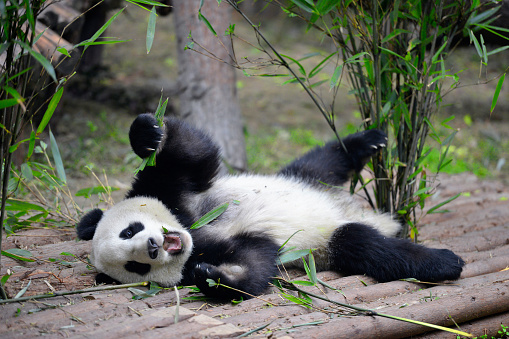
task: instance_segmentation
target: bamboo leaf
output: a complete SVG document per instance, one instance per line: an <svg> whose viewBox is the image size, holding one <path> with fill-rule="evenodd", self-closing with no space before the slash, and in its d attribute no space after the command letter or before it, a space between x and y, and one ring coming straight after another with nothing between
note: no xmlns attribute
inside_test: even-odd
<svg viewBox="0 0 509 339"><path fill-rule="evenodd" d="M82 46L84 46L83 52L87 49L89 45L97 40L111 24L123 11L126 8L123 8L115 14L98 30L96 32L92 37L74 46L74 48Z"/></svg>
<svg viewBox="0 0 509 339"><path fill-rule="evenodd" d="M141 4L153 6L170 7L167 5L157 1L147 0L125 0L127 1L134 4Z"/></svg>
<svg viewBox="0 0 509 339"><path fill-rule="evenodd" d="M318 72L320 72L326 62L333 56L337 54L337 52L333 52L325 58L312 69L309 74L309 78L311 78L315 76Z"/></svg>
<svg viewBox="0 0 509 339"><path fill-rule="evenodd" d="M498 98L504 82L506 73L504 73L500 78L497 84L492 101L490 112L490 114L492 113L498 101Z"/></svg>
<svg viewBox="0 0 509 339"><path fill-rule="evenodd" d="M64 167L58 145L54 136L50 129L49 133L50 137L50 145L55 165L58 177L62 180L62 182L66 183L66 176Z"/></svg>
<svg viewBox="0 0 509 339"><path fill-rule="evenodd" d="M322 16L327 14L328 13L335 7L340 4L342 0L319 0L316 5L317 10Z"/></svg>
<svg viewBox="0 0 509 339"><path fill-rule="evenodd" d="M8 199L7 198L5 210L16 211L20 211L25 212L34 210L37 211L48 212L42 206L24 201L13 199Z"/></svg>
<svg viewBox="0 0 509 339"><path fill-rule="evenodd" d="M21 290L18 292L14 298L15 299L17 299L23 296L27 290L31 283L31 280L29 280L28 284Z"/></svg>
<svg viewBox="0 0 509 339"><path fill-rule="evenodd" d="M339 82L343 67L343 64L337 66L330 81L330 88L331 90L336 87L338 86Z"/></svg>
<svg viewBox="0 0 509 339"><path fill-rule="evenodd" d="M439 213L438 209L447 204L451 202L460 196L461 196L462 193L459 193L454 196L449 198L442 202L436 205L429 209L426 213L427 214Z"/></svg>
<svg viewBox="0 0 509 339"><path fill-rule="evenodd" d="M295 59L289 56L281 54L281 56L282 56L289 59L299 67L299 71L300 71L302 75L306 76L306 72L305 69L301 63Z"/></svg>
<svg viewBox="0 0 509 339"><path fill-rule="evenodd" d="M66 48L62 47L58 47L57 50L59 52L70 58L71 56Z"/></svg>
<svg viewBox="0 0 509 339"><path fill-rule="evenodd" d="M43 55L32 49L29 45L24 42L18 40L14 41L21 46L26 51L36 60L41 64L46 71L51 77L55 82L57 82L56 75L55 71L50 61L43 56Z"/></svg>
<svg viewBox="0 0 509 339"><path fill-rule="evenodd" d="M309 254L310 249L304 249L300 250L297 250L283 253L283 254L278 256L278 258L276 261L276 265L281 265L301 258Z"/></svg>
<svg viewBox="0 0 509 339"><path fill-rule="evenodd" d="M199 12L198 15L199 20L205 23L205 24L214 35L215 36L217 36L217 34L216 32L208 20Z"/></svg>
<svg viewBox="0 0 509 339"><path fill-rule="evenodd" d="M312 1L308 0L289 0L293 3L307 12L312 13L315 11L315 7Z"/></svg>
<svg viewBox="0 0 509 339"><path fill-rule="evenodd" d="M35 262L35 260L28 257L31 256L33 255L30 252L26 251L24 252L28 252L29 256L17 254L19 252L13 250L19 250L21 249L12 248L14 249L10 249L3 251L2 249L1 254L1 255L12 258L13 259L28 262Z"/></svg>
<svg viewBox="0 0 509 339"><path fill-rule="evenodd" d="M315 285L316 285L317 281L316 270L316 266L315 262L314 257L311 250L309 250L309 257L308 255L309 261L309 271L308 276L311 282Z"/></svg>
<svg viewBox="0 0 509 339"><path fill-rule="evenodd" d="M0 100L0 109L3 109L9 107L14 106L18 104L18 100L16 99L3 99L5 100Z"/></svg>
<svg viewBox="0 0 509 339"><path fill-rule="evenodd" d="M155 34L156 22L157 15L156 12L155 6L153 6L149 17L147 30L146 45L147 53L148 55L150 51L152 46Z"/></svg>
<svg viewBox="0 0 509 339"><path fill-rule="evenodd" d="M53 96L47 108L37 129L36 135L38 135L43 132L50 120L62 96L64 88L62 87L61 86Z"/></svg>
<svg viewBox="0 0 509 339"><path fill-rule="evenodd" d="M222 205L207 213L194 223L193 224L190 228L191 229L198 229L206 225L214 220L226 211L230 203L226 203Z"/></svg>
<svg viewBox="0 0 509 339"><path fill-rule="evenodd" d="M82 196L86 198L90 198L91 196L103 193L110 193L110 192L119 190L119 188L108 186L94 186L96 187L91 187L80 189L77 193L76 191L75 196Z"/></svg>
<svg viewBox="0 0 509 339"><path fill-rule="evenodd" d="M473 33L473 31L471 30L469 30L469 32L470 38L472 43L473 41L476 50L480 58L481 57L482 59L482 53L481 48L477 39Z"/></svg>

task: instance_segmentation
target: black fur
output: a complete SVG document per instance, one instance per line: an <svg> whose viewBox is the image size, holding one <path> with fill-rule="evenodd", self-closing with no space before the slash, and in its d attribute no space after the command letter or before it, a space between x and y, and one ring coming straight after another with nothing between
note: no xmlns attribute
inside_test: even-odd
<svg viewBox="0 0 509 339"><path fill-rule="evenodd" d="M191 230L195 246L192 256L187 262L184 274L184 284L196 284L202 292L209 296L222 299L231 299L250 298L248 294L222 287L210 286L206 280L210 279L241 291L245 291L252 295L258 295L267 289L269 281L277 275L278 271L275 264L279 247L271 238L263 234L244 233L230 238L214 239L207 237L198 230ZM239 266L243 271L237 275L229 273L226 268L220 265Z"/></svg>
<svg viewBox="0 0 509 339"><path fill-rule="evenodd" d="M281 170L280 174L291 176L299 177L310 182L320 182L331 185L341 185L351 178L353 172L360 172L369 159L387 144L387 138L385 134L378 130L368 130L348 136L342 140L347 151L346 153L342 144L337 141L331 142L322 147L317 147Z"/></svg>
<svg viewBox="0 0 509 339"><path fill-rule="evenodd" d="M78 238L84 240L92 240L93 236L94 236L97 225L102 217L104 213L99 208L95 208L84 215L76 227L77 233Z"/></svg>
<svg viewBox="0 0 509 339"><path fill-rule="evenodd" d="M95 278L96 285L97 284L122 284L119 281L112 278L106 274L102 273L98 273Z"/></svg>
<svg viewBox="0 0 509 339"><path fill-rule="evenodd" d="M150 272L151 268L150 264L141 263L136 261L128 261L124 266L125 269L130 272L136 273L142 276Z"/></svg>
<svg viewBox="0 0 509 339"><path fill-rule="evenodd" d="M464 263L462 259L449 250L445 249L434 249L415 244L406 239L392 238L385 237L376 230L368 226L357 223L353 223L344 226L335 231L329 242L331 268L348 274L365 274L374 278L379 282L384 282L406 278L413 278L423 281L430 282L457 279L461 273Z"/></svg>
<svg viewBox="0 0 509 339"><path fill-rule="evenodd" d="M129 226L122 230L120 234L119 233L119 238L123 239L125 240L130 239L136 234L144 230L145 226L140 222L133 222L129 224Z"/></svg>
<svg viewBox="0 0 509 339"><path fill-rule="evenodd" d="M130 133L132 149L141 157L148 157L146 149L152 148L155 144L159 144L156 162L156 166L148 166L137 174L131 190L127 195L127 198L137 196L147 196L157 198L163 202L179 220L184 225L192 222L186 212L186 208L181 199L186 192L199 192L204 191L211 187L211 181L217 175L220 163L219 149L211 139L201 131L192 128L182 121L172 118L166 118L164 123L165 137L162 144L158 143L161 141L160 133L154 132L157 122L154 116L150 114L143 114L138 116L131 126Z"/></svg>

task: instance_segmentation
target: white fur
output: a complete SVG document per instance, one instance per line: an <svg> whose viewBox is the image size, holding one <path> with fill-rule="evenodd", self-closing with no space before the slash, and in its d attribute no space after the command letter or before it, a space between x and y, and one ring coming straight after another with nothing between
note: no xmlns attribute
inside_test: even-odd
<svg viewBox="0 0 509 339"><path fill-rule="evenodd" d="M292 177L251 175L240 175L220 177L208 191L187 197L191 211L197 211L202 201L207 198L217 201L219 205L229 202L229 206L226 212L216 221L206 226L210 233L210 237L222 237L243 232L262 232L270 235L278 244L282 245L291 237L286 246L301 249L318 249L315 253L319 269L326 269L328 261L326 248L332 233L339 227L352 222L360 222L378 229L384 236L393 237L400 229L400 225L387 214L379 214L358 204L349 194L339 189L325 186L317 188Z"/></svg>

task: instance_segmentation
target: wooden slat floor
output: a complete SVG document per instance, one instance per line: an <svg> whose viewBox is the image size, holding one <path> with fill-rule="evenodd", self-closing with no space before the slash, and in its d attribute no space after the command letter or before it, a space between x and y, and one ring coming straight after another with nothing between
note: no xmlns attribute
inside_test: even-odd
<svg viewBox="0 0 509 339"><path fill-rule="evenodd" d="M81 294L0 305L0 338L30 338L40 336L51 338L71 337L88 338L150 338L154 337L197 338L235 337L254 329L265 327L250 336L255 337L288 338L398 338L402 337L423 338L456 338L457 335L377 316L358 315L325 301L315 300L311 309L283 300L274 287L259 299L252 299L236 304L220 304L199 300L185 300L200 295L185 289L180 290L179 322L175 324L175 316L177 297L173 290L166 290L153 297L133 301L131 292L125 289ZM397 281L380 284L365 276L342 276L333 272L321 272L318 277L341 292L322 287L305 289L317 294L325 295L330 299L383 313L451 327L479 336L485 334L496 337L502 325L509 326L509 270L504 270L509 264L509 188L497 181L482 181L469 174L442 177L436 203L460 192L468 193L450 203L447 207L451 212L426 216L419 231L419 238L426 246L452 249L463 257L467 263L460 280L451 285L427 285L404 281ZM22 263L2 257L2 276L9 267L14 274L5 285L11 297L32 281L25 295L45 294L53 289L58 291L87 288L92 285L94 273L79 261L67 266L51 262L50 258L59 260L64 258L61 253L66 251L84 259L91 247L88 242L74 242L72 231L66 236L69 241L61 241L61 236L45 233L47 237L37 237L37 231L28 232L24 235L4 239L4 247L25 246L39 259L37 263ZM48 243L34 246L42 238ZM303 273L293 271L293 277Z"/></svg>

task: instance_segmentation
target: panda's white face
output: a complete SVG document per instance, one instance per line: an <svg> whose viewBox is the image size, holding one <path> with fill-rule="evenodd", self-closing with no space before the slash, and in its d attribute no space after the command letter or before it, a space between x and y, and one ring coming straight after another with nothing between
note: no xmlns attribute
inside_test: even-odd
<svg viewBox="0 0 509 339"><path fill-rule="evenodd" d="M127 283L143 281L154 281L164 286L171 286L176 284L181 280L183 267L191 254L193 245L191 236L179 223L175 217L157 200L143 197L138 197L125 200L105 212L98 225L93 238L93 246L92 261L97 270L123 283Z"/></svg>

